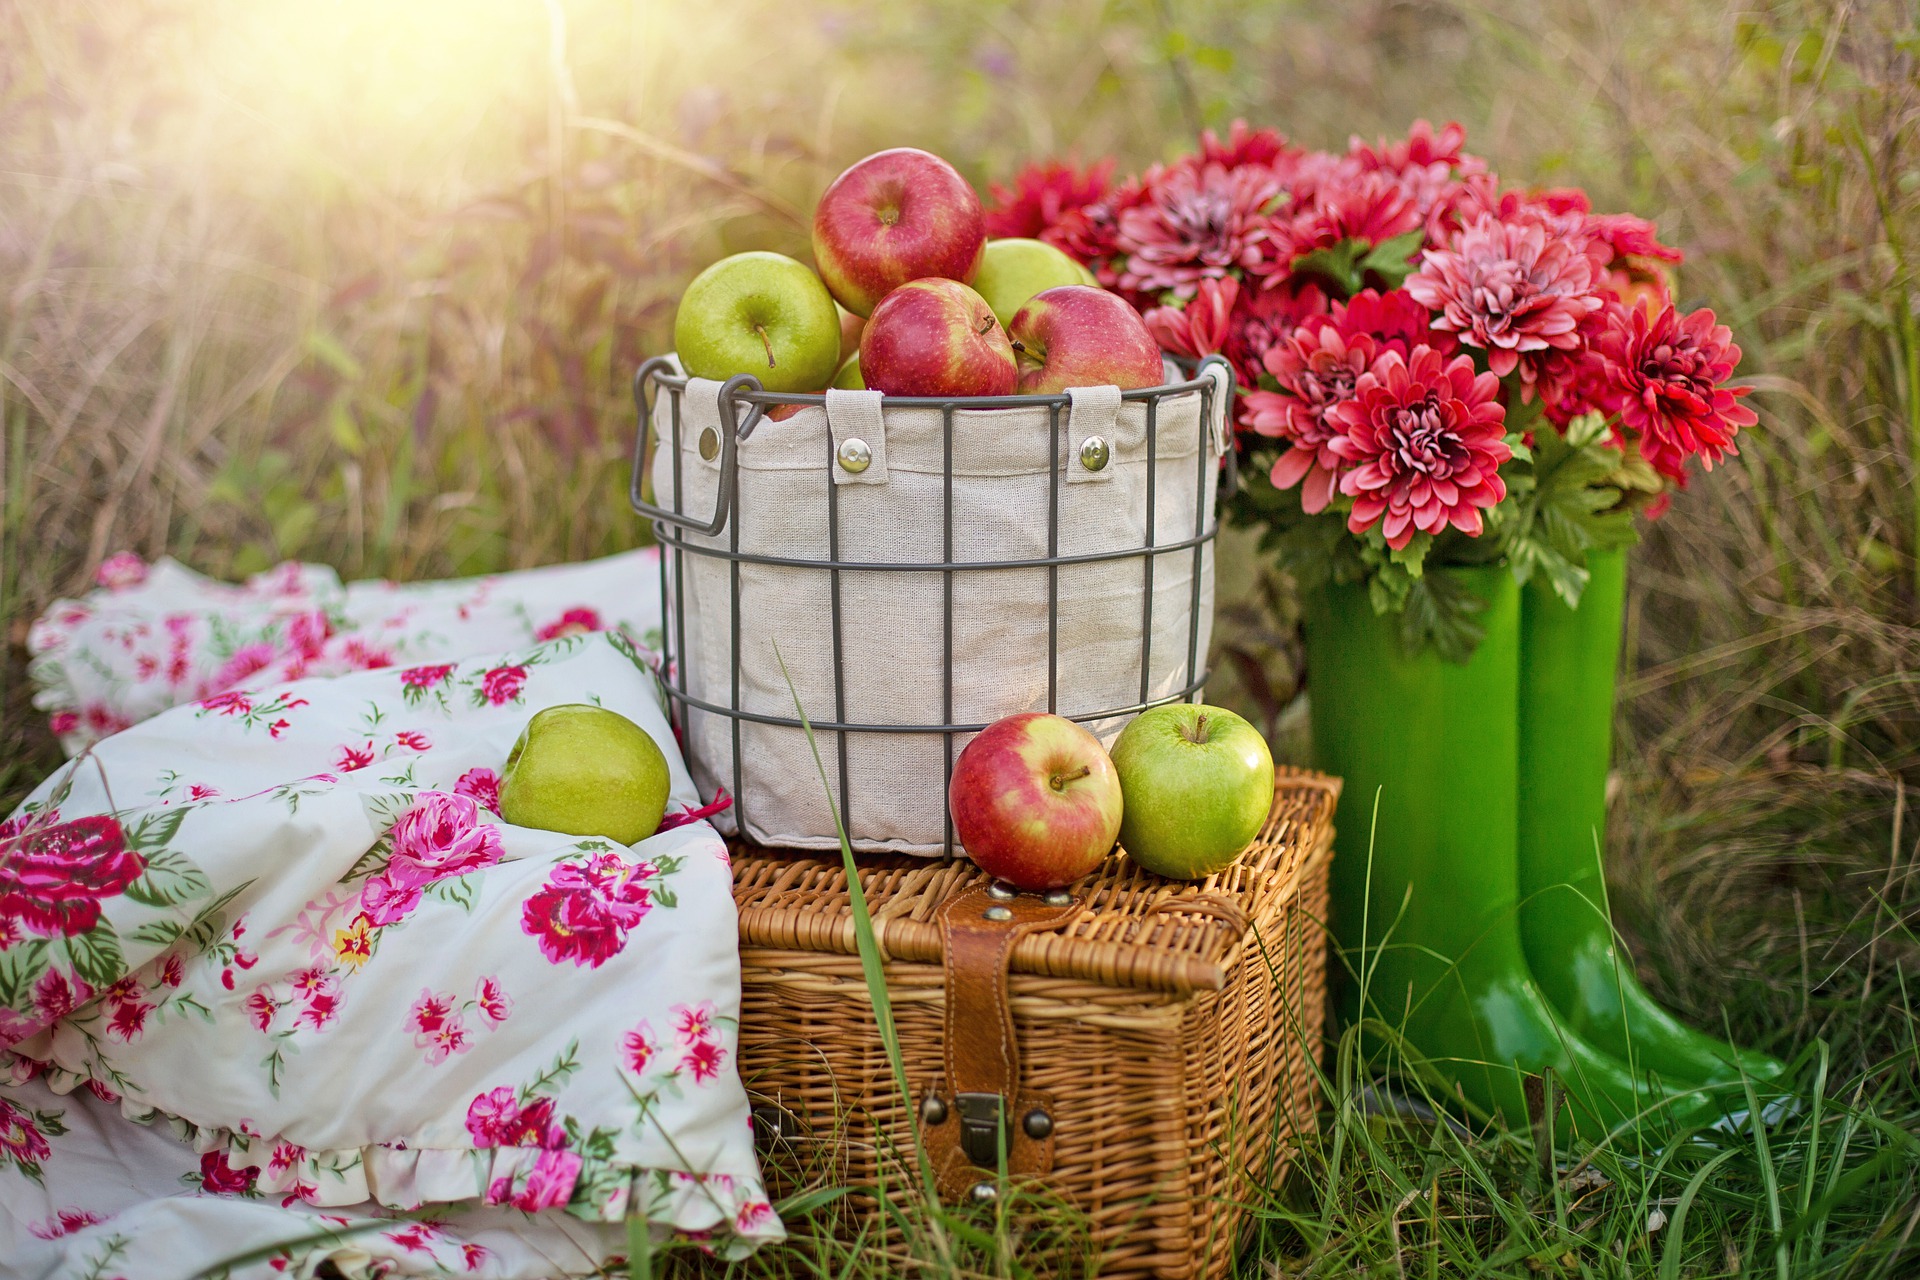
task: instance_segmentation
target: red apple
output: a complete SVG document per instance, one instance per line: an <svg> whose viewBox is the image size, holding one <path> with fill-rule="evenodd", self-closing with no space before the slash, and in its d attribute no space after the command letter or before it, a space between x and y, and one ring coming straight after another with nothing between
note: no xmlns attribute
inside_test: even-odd
<svg viewBox="0 0 1920 1280"><path fill-rule="evenodd" d="M867 317L890 291L909 281L935 275L969 283L978 269L985 242L983 210L976 192L949 163L925 151L899 147L871 155L848 168L825 190L816 207L812 239L817 269L836 299L851 312Z"/></svg>
<svg viewBox="0 0 1920 1280"><path fill-rule="evenodd" d="M1104 747L1087 729L1058 715L1025 713L1006 717L987 727L959 754L949 788L949 806L956 833L968 854L988 873L1024 889L1038 891L1067 886L1093 871L1114 847L1122 816L1122 794L1116 771Z"/></svg>
<svg viewBox="0 0 1920 1280"><path fill-rule="evenodd" d="M861 338L858 366L868 388L899 396L996 396L1013 394L1019 376L1013 349L986 301L966 285L948 278L923 278L902 285L884 297L868 321Z"/></svg>
<svg viewBox="0 0 1920 1280"><path fill-rule="evenodd" d="M1161 351L1136 310L1118 295L1099 288L1082 285L1064 285L1042 291L1029 300L1015 316L1008 330L1020 365L1020 394L1056 394L1070 387L1113 385L1125 390L1161 385L1164 379Z"/></svg>

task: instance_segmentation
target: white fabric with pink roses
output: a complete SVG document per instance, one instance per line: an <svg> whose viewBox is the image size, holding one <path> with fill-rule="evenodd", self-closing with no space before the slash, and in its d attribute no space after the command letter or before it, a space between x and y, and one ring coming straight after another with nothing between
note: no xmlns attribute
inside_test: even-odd
<svg viewBox="0 0 1920 1280"><path fill-rule="evenodd" d="M642 551L586 564L452 583L346 585L314 566L285 566L236 588L166 562L109 561L100 591L53 608L31 634L41 701L75 759L0 827L0 1275L164 1280L224 1264L232 1276L310 1276L325 1261L346 1275L457 1274L528 1277L596 1272L627 1250L627 1218L643 1214L651 1236L737 1257L782 1233L759 1180L745 1092L735 1072L740 977L728 858L673 744L646 643L659 624L657 560ZM664 747L672 769L671 826L632 847L512 826L497 817L497 769L532 712L560 702L597 702L636 720Z"/></svg>

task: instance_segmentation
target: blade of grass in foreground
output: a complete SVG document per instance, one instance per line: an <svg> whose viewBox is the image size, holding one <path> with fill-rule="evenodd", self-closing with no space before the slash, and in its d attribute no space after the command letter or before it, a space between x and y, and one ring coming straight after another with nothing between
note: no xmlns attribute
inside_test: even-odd
<svg viewBox="0 0 1920 1280"><path fill-rule="evenodd" d="M848 836L840 815L809 719L776 642L773 647L819 773L840 846L855 929L856 943L879 1034L902 1102L911 1116L912 1098L873 925ZM929 1208L929 1221L938 1222L938 1194L917 1126L910 1119L908 1125Z"/></svg>

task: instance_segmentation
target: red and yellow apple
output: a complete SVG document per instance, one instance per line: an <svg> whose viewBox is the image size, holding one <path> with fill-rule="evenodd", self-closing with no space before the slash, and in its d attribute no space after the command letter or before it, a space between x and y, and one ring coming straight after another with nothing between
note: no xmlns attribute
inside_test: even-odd
<svg viewBox="0 0 1920 1280"><path fill-rule="evenodd" d="M867 388L898 396L997 396L1013 394L1019 376L1012 346L985 300L967 286L950 278L931 277L913 280L890 292L874 310L861 336L858 368Z"/></svg>
<svg viewBox="0 0 1920 1280"><path fill-rule="evenodd" d="M1160 349L1136 310L1117 294L1086 285L1066 285L1047 289L1032 297L1014 318L1008 330L1020 367L1019 388L1020 394L1055 394L1071 387L1112 385L1124 390L1158 386L1165 380Z"/></svg>
<svg viewBox="0 0 1920 1280"><path fill-rule="evenodd" d="M956 760L949 790L949 807L956 834L966 851L983 870L1022 889L1039 891L1067 886L1093 871L1113 849L1122 820L1122 794L1117 773L1102 744L1087 729L1063 717L1044 713L1022 713L999 720L974 737Z"/></svg>
<svg viewBox="0 0 1920 1280"><path fill-rule="evenodd" d="M816 207L812 235L816 267L834 297L851 313L868 317L888 293L911 280L936 276L969 283L978 269L985 242L984 216L978 194L949 163L925 151L898 147L871 155L849 167L827 188Z"/></svg>

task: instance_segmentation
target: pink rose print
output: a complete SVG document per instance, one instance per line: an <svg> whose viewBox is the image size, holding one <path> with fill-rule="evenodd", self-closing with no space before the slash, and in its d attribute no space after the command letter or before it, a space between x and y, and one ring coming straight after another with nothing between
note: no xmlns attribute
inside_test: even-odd
<svg viewBox="0 0 1920 1280"><path fill-rule="evenodd" d="M107 706L95 704L83 708L81 714L89 731L98 738L108 737L130 726L132 722Z"/></svg>
<svg viewBox="0 0 1920 1280"><path fill-rule="evenodd" d="M369 670L390 667L393 663L393 654L389 651L368 645L361 637L349 636L345 642L342 655L351 670Z"/></svg>
<svg viewBox="0 0 1920 1280"><path fill-rule="evenodd" d="M229 716L236 714L244 715L252 710L252 702L244 692L230 690L199 700L198 705L203 712L214 712Z"/></svg>
<svg viewBox="0 0 1920 1280"><path fill-rule="evenodd" d="M421 793L412 807L397 820L392 829L393 855L386 873L398 881L419 885L447 876L457 875L497 863L503 853L498 827L481 821L477 804L468 796L431 791Z"/></svg>
<svg viewBox="0 0 1920 1280"><path fill-rule="evenodd" d="M333 765L343 773L356 771L368 767L374 761L374 750L370 741L362 749L346 745L339 746Z"/></svg>
<svg viewBox="0 0 1920 1280"><path fill-rule="evenodd" d="M416 884L397 883L390 870L371 876L362 888L361 903L366 917L373 925L382 926L397 923L417 908L421 900L421 887Z"/></svg>
<svg viewBox="0 0 1920 1280"><path fill-rule="evenodd" d="M260 1032L267 1032L271 1027L279 1006L264 989L257 989L248 996L244 1002L244 1007L250 1022Z"/></svg>
<svg viewBox="0 0 1920 1280"><path fill-rule="evenodd" d="M76 731L80 723L80 718L77 712L69 710L56 712L50 716L49 725L51 732L57 737L64 737Z"/></svg>
<svg viewBox="0 0 1920 1280"><path fill-rule="evenodd" d="M554 1120L554 1099L545 1096L534 1097L523 1107L518 1104L514 1090L505 1085L475 1097L470 1104L465 1123L477 1147L539 1147L558 1150L567 1142L564 1128Z"/></svg>
<svg viewBox="0 0 1920 1280"><path fill-rule="evenodd" d="M114 984L107 994L111 1009L108 1031L113 1037L128 1043L137 1038L144 1029L146 1019L155 1006L140 998L137 989L121 990L135 987L129 978Z"/></svg>
<svg viewBox="0 0 1920 1280"><path fill-rule="evenodd" d="M225 1151L208 1151L201 1156L200 1183L203 1192L221 1194L243 1194L251 1192L257 1179L257 1170L252 1167L237 1169L231 1165Z"/></svg>
<svg viewBox="0 0 1920 1280"><path fill-rule="evenodd" d="M148 577L149 568L140 556L131 552L120 552L105 559L96 571L96 583L109 591L121 591L143 583Z"/></svg>
<svg viewBox="0 0 1920 1280"><path fill-rule="evenodd" d="M74 1208L58 1210L56 1215L41 1223L29 1226L30 1233L39 1239L48 1240L58 1239L104 1221L101 1216L91 1211Z"/></svg>
<svg viewBox="0 0 1920 1280"><path fill-rule="evenodd" d="M659 1045L647 1020L643 1020L623 1037L622 1043L626 1067L635 1074L643 1074L657 1051Z"/></svg>
<svg viewBox="0 0 1920 1280"><path fill-rule="evenodd" d="M277 655L274 645L263 642L257 642L239 647L208 681L207 687L214 689L228 688L264 669L272 663Z"/></svg>
<svg viewBox="0 0 1920 1280"><path fill-rule="evenodd" d="M296 1020L296 1026L303 1026L317 1032L326 1030L337 1019L343 997L339 979L332 972L310 968L295 975L293 981L296 994L305 1002L305 1007Z"/></svg>
<svg viewBox="0 0 1920 1280"><path fill-rule="evenodd" d="M451 1055L468 1051L473 1045L468 1029L459 1017L449 1019L428 1035L416 1037L416 1045L425 1049L425 1063L430 1066L436 1066L447 1060Z"/></svg>
<svg viewBox="0 0 1920 1280"><path fill-rule="evenodd" d="M169 952L159 961L155 976L156 985L178 988L184 979L184 960L179 952Z"/></svg>
<svg viewBox="0 0 1920 1280"><path fill-rule="evenodd" d="M499 775L491 768L477 767L464 772L455 783L454 792L472 799L482 807L497 814L499 810Z"/></svg>
<svg viewBox="0 0 1920 1280"><path fill-rule="evenodd" d="M278 1174L301 1164L307 1159L307 1152L305 1148L293 1143L282 1142L277 1144L270 1158L268 1167L270 1172Z"/></svg>
<svg viewBox="0 0 1920 1280"><path fill-rule="evenodd" d="M99 1081L95 1079L88 1079L86 1087L91 1094L102 1101L111 1105L116 1104L121 1100L121 1095Z"/></svg>
<svg viewBox="0 0 1920 1280"><path fill-rule="evenodd" d="M755 1200L744 1203L737 1212L735 1218L735 1230L742 1234L748 1234L767 1224L774 1215L770 1203Z"/></svg>
<svg viewBox="0 0 1920 1280"><path fill-rule="evenodd" d="M715 815L731 807L733 800L724 787L718 787L714 801L696 808L684 804L680 813L669 813L664 816L657 829L662 832L686 825Z"/></svg>
<svg viewBox="0 0 1920 1280"><path fill-rule="evenodd" d="M93 993L90 987L76 976L71 979L62 970L49 968L34 985L33 1006L44 1025L63 1018L90 999Z"/></svg>
<svg viewBox="0 0 1920 1280"><path fill-rule="evenodd" d="M715 1078L724 1066L727 1056L726 1050L715 1040L699 1040L689 1045L680 1062L680 1067L691 1075L696 1083L705 1083Z"/></svg>
<svg viewBox="0 0 1920 1280"><path fill-rule="evenodd" d="M696 1005L676 1006L677 1019L676 1034L682 1041L689 1042L710 1038L713 1033L713 1006L711 1001L703 1001Z"/></svg>
<svg viewBox="0 0 1920 1280"><path fill-rule="evenodd" d="M395 740L397 745L417 752L424 752L431 749L431 740L427 734L417 731L401 731L396 733Z"/></svg>
<svg viewBox="0 0 1920 1280"><path fill-rule="evenodd" d="M496 1026L506 1020L512 1009L513 1003L496 976L484 976L479 981L476 992L475 1003L484 1017Z"/></svg>
<svg viewBox="0 0 1920 1280"><path fill-rule="evenodd" d="M521 664L494 668L484 673L478 693L481 700L492 705L499 706L511 701L518 701L527 675L527 668Z"/></svg>
<svg viewBox="0 0 1920 1280"><path fill-rule="evenodd" d="M596 632L604 629L604 625L598 613L592 608L578 606L567 610L557 619L539 628L535 633L534 639L542 643L559 638Z"/></svg>
<svg viewBox="0 0 1920 1280"><path fill-rule="evenodd" d="M422 1036L437 1030L454 1014L454 996L436 993L426 987L413 1004L409 1013L408 1029Z"/></svg>
<svg viewBox="0 0 1920 1280"><path fill-rule="evenodd" d="M496 1205L509 1205L530 1213L565 1205L571 1196L583 1162L579 1156L569 1151L547 1150L540 1155L522 1187L517 1193L513 1191L513 1179L505 1177L495 1180L487 1192L486 1203Z"/></svg>
<svg viewBox="0 0 1920 1280"><path fill-rule="evenodd" d="M463 1264L468 1273L477 1270L490 1256L489 1250L484 1246L472 1243L466 1243L461 1246Z"/></svg>
<svg viewBox="0 0 1920 1280"><path fill-rule="evenodd" d="M143 855L127 848L119 822L107 816L88 816L60 823L52 813L0 823L0 919L17 920L26 930L47 937L73 937L91 931L100 920L102 900L119 895L146 871Z"/></svg>
<svg viewBox="0 0 1920 1280"><path fill-rule="evenodd" d="M27 1113L15 1107L4 1098L0 1098L0 1156L16 1164L37 1165L49 1158L52 1149Z"/></svg>
<svg viewBox="0 0 1920 1280"><path fill-rule="evenodd" d="M323 610L315 610L295 615L289 622L286 631L286 642L296 655L308 659L319 656L332 632L331 621Z"/></svg>
<svg viewBox="0 0 1920 1280"><path fill-rule="evenodd" d="M657 873L652 863L627 864L617 853L607 850L584 862L564 862L555 869L546 885L527 900L522 911L522 930L537 939L542 951L553 965L571 961L581 967L596 968L623 949L628 934L652 908L649 889L641 882Z"/></svg>

